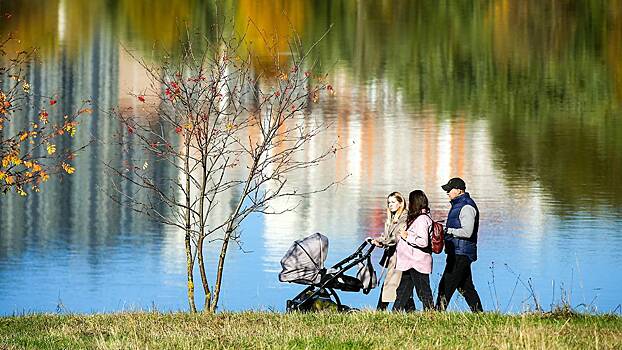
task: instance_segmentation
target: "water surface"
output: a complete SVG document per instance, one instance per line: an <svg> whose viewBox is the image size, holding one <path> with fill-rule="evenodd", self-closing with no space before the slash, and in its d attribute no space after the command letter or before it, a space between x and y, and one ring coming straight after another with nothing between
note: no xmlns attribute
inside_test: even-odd
<svg viewBox="0 0 622 350"><path fill-rule="evenodd" d="M381 2L365 1L96 1L20 1L0 2L0 14L11 13L0 20L1 35L14 31L24 47L38 47L42 57L28 69L34 94L58 95L67 108L50 114L58 118L85 99L94 101L94 111L75 138L74 143L111 137L117 126L102 112L114 106L137 103L127 92L146 88L144 74L124 49L149 57L154 43L175 50L177 18L203 31L226 16L244 24L250 17L260 27L284 37L294 28L308 46L334 25L312 55L328 73L337 95L322 98L309 116L334 124L313 146L319 148L337 140L347 148L334 159L290 180L299 189L311 189L348 176L342 184L304 201L295 211L279 216L254 216L242 227L243 249L234 246L228 257L220 308L226 310L266 309L284 310L285 301L303 287L278 283L279 261L293 240L318 231L330 237L329 265L349 254L366 237L382 231L385 197L391 191L426 190L437 218L445 216L449 206L440 185L453 176L463 177L481 212L479 259L473 266L474 280L486 309L514 312L535 307L536 300L546 309L565 300L578 309L602 311L621 310L618 288L622 280L615 267L622 263L622 184L617 179L622 168L622 3L618 1L496 1L492 2L408 1ZM45 185L41 193L24 198L13 195L0 196L0 313L43 312L107 312L132 309L186 310L183 234L117 206L100 190L108 181L103 172L103 162L124 162L122 154L110 144L96 143L76 160L76 174ZM369 295L341 293L345 302L357 307L375 307L378 290ZM444 265L444 255L436 255L431 279L434 292ZM467 308L461 298L455 298L454 310ZM46 104L34 99L33 111ZM172 169L154 169L164 175Z"/></svg>

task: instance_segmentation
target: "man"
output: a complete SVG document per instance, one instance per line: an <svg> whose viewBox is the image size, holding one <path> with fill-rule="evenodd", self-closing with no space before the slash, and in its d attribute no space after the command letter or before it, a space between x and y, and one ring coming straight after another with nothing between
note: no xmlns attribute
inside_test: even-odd
<svg viewBox="0 0 622 350"><path fill-rule="evenodd" d="M473 313L483 311L480 299L472 280L471 265L477 258L477 241L479 222L479 211L474 201L466 191L466 184L462 179L457 177L449 180L447 184L440 187L447 193L451 203L451 208L447 216L445 238L446 266L440 281L436 306L437 310L444 311L448 305L451 298L456 289L462 294Z"/></svg>

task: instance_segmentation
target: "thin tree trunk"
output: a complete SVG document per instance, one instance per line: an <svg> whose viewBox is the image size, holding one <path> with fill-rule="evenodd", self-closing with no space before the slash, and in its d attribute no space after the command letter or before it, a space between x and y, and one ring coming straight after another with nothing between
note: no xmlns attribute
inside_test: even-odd
<svg viewBox="0 0 622 350"><path fill-rule="evenodd" d="M197 244L197 248L198 260L200 276L205 297L204 302L203 310L206 311L210 309L211 295L205 267L203 248L204 242L206 235L205 230L206 224L205 219L205 211L206 191L208 178L207 161L207 156L205 148L208 145L206 144L201 147L201 169L202 173L201 182L201 187L199 193L200 197L199 202L199 215L200 219L199 226L200 224L199 236ZM198 138L197 142L201 145ZM203 125L206 127L207 123Z"/></svg>
<svg viewBox="0 0 622 350"><path fill-rule="evenodd" d="M214 292L212 303L210 305L210 311L215 313L217 306L222 280L225 259L227 252L229 241L231 237L233 220L232 219L227 228L224 238L219 257L218 265L217 270L217 277Z"/></svg>
<svg viewBox="0 0 622 350"><path fill-rule="evenodd" d="M185 222L186 227L185 240L185 246L187 261L187 279L188 301L191 312L196 313L197 311L195 303L193 269L193 261L191 245L191 214L190 207L191 203L190 186L190 177L189 154L190 150L189 144L189 140L186 140L186 150L184 168L186 177L185 186L186 205Z"/></svg>
<svg viewBox="0 0 622 350"><path fill-rule="evenodd" d="M236 219L242 207L245 198L248 192L261 155L263 154L262 150L264 149L262 144L261 151L259 149L253 161L252 167L250 168L248 177L246 181L244 190L241 193L240 198L235 209L229 219L221 248L216 274L216 279L212 302L210 306L210 311L215 312L217 307L224 268L224 264L227 252L228 246Z"/></svg>
<svg viewBox="0 0 622 350"><path fill-rule="evenodd" d="M199 266L202 285L205 294L204 307L204 311L209 310L211 301L211 292L209 288L209 284L207 279L205 266L203 252L204 237L203 235L199 238L197 247L198 251L198 262Z"/></svg>
<svg viewBox="0 0 622 350"><path fill-rule="evenodd" d="M188 299L189 305L191 312L195 313L197 312L195 303L194 298L194 294L193 271L193 265L191 247L191 241L190 234L186 231L185 242L185 246L187 261L187 289Z"/></svg>

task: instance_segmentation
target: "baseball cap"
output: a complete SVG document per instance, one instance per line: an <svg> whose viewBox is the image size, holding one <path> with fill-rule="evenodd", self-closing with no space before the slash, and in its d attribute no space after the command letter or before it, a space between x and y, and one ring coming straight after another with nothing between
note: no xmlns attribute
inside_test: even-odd
<svg viewBox="0 0 622 350"><path fill-rule="evenodd" d="M455 188L455 189L466 190L466 185L464 181L460 178L459 177L455 177L455 178L450 179L446 184L441 186L444 191L448 192Z"/></svg>

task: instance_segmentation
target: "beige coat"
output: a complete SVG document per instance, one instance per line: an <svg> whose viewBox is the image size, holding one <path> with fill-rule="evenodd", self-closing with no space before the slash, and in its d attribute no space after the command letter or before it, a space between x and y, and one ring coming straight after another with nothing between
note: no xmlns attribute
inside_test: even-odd
<svg viewBox="0 0 622 350"><path fill-rule="evenodd" d="M375 239L384 246L385 251L380 262L387 269L381 292L381 302L394 302L396 298L396 291L401 279L401 271L395 269L397 259L397 255L395 253L395 247L398 241L400 232L406 229L407 210L402 212L396 223L389 219L385 224L385 229L383 235Z"/></svg>

